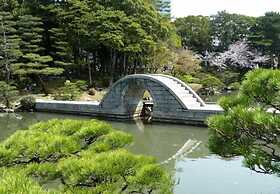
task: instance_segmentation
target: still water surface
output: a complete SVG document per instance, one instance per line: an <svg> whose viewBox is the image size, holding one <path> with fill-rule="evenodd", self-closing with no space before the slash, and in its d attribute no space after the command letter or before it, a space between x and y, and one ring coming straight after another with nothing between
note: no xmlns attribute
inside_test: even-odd
<svg viewBox="0 0 280 194"><path fill-rule="evenodd" d="M131 133L134 137L134 144L128 148L135 153L152 155L157 158L160 163L175 155L188 141L190 143L183 149L181 154L177 155L176 159L169 162L167 166L174 175L177 184L174 191L175 194L280 194L280 178L275 176L258 174L253 172L242 166L242 159L238 158L227 160L211 154L207 147L208 129L204 128L180 125L161 124L145 125L140 122L116 122L108 121L116 128ZM0 114L0 140L4 140L17 130L23 129L32 124L41 121L56 118L91 119L88 117L80 117L68 115L37 113L23 113L21 117L11 114Z"/></svg>

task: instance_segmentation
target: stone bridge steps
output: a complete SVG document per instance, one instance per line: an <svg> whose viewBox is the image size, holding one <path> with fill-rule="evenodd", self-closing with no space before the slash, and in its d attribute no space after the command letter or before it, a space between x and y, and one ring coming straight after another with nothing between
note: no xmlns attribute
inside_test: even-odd
<svg viewBox="0 0 280 194"><path fill-rule="evenodd" d="M197 108L202 106L202 105L199 100L193 93L193 92L189 90L186 86L179 82L173 79L166 76L160 75L152 75L150 76L167 85L178 97L187 108L188 109Z"/></svg>

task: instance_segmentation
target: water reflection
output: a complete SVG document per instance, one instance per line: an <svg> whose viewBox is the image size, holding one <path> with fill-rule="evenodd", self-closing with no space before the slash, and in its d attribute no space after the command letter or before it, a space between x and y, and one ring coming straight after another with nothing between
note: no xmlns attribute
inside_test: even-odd
<svg viewBox="0 0 280 194"><path fill-rule="evenodd" d="M258 174L246 168L242 167L242 158L235 158L235 159L226 161L216 156L210 156L206 158L196 159L187 159L176 162L176 168L179 169L176 173L176 179L178 179L180 184L175 187L174 193L179 194L280 194L280 178L275 176L268 175Z"/></svg>
<svg viewBox="0 0 280 194"><path fill-rule="evenodd" d="M280 178L273 176L257 174L251 171L246 168L242 167L242 159L238 158L230 160L225 160L214 155L211 155L207 147L208 131L206 128L186 126L182 125L161 124L145 125L140 122L109 122L116 128L131 133L134 137L134 143L128 148L134 153L151 155L157 158L159 162L163 162L171 158L168 162L167 166L174 175L179 184L175 188L174 193L177 194L280 194ZM3 140L19 129L23 129L32 124L41 121L56 118L61 119L65 118L82 119L92 119L89 117L80 117L68 115L37 113L30 113L26 114L22 114L22 119L14 115L0 115L0 140Z"/></svg>

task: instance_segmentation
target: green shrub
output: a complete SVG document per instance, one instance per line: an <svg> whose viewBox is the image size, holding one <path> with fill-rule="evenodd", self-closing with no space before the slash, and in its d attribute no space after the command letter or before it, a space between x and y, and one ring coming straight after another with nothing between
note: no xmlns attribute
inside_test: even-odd
<svg viewBox="0 0 280 194"><path fill-rule="evenodd" d="M208 74L205 74L205 75L200 82L203 86L205 88L211 88L215 89L213 88L220 89L224 87L224 86L223 82L216 77L213 76Z"/></svg>
<svg viewBox="0 0 280 194"><path fill-rule="evenodd" d="M3 194L9 194L7 193L14 194L46 194L50 193L44 190L40 185L30 178L26 176L23 172L15 169L0 169L0 193Z"/></svg>
<svg viewBox="0 0 280 194"><path fill-rule="evenodd" d="M31 110L35 109L36 101L36 99L32 96L24 96L26 97L22 97L20 100L21 109L24 110L28 111Z"/></svg>
<svg viewBox="0 0 280 194"><path fill-rule="evenodd" d="M88 87L87 82L83 80L79 80L75 82L76 86L82 91L87 91Z"/></svg>
<svg viewBox="0 0 280 194"><path fill-rule="evenodd" d="M226 71L217 72L217 76L221 81L227 85L230 85L231 83L240 82L240 81L242 77L241 73L240 72L236 72L228 70Z"/></svg>
<svg viewBox="0 0 280 194"><path fill-rule="evenodd" d="M81 96L82 92L82 88L85 87L81 82L76 83L78 82L73 83L68 80L68 81L65 82L64 87L58 89L54 96L54 99L57 100L69 100L71 101L76 100Z"/></svg>
<svg viewBox="0 0 280 194"><path fill-rule="evenodd" d="M212 75L203 73L202 73L198 75L200 79L200 84L202 85L202 89L199 92L205 95L210 95L215 94L215 92L222 90L224 87L224 85L222 81L216 77Z"/></svg>
<svg viewBox="0 0 280 194"><path fill-rule="evenodd" d="M233 107L235 107L239 105L245 106L243 105L248 105L248 98L246 96L238 95L234 95L232 96L225 96L220 98L218 103L222 106L223 109L227 111L231 109Z"/></svg>
<svg viewBox="0 0 280 194"><path fill-rule="evenodd" d="M16 97L18 93L18 91L16 87L9 84L3 81L0 81L0 101L4 102L5 106L9 108L11 107L11 103Z"/></svg>
<svg viewBox="0 0 280 194"><path fill-rule="evenodd" d="M124 149L129 144L132 142L132 136L125 133L117 131L107 124L96 120L87 121L69 120L49 120L51 121L37 123L26 130L19 131L0 144L0 169L4 168L9 171L4 171L5 178L0 176L0 191L6 191L1 193L51 193L43 190L41 184L46 184L50 181L61 180L59 184L62 185L62 190L54 190L55 193L111 193L128 193L132 192L145 193L149 191L166 194L171 193L172 180L166 171L160 166L156 162L155 158L133 154ZM1 184L2 180L6 184ZM14 184L18 181L17 185Z"/></svg>
<svg viewBox="0 0 280 194"><path fill-rule="evenodd" d="M231 83L228 87L229 89L234 90L239 90L241 86L242 85L238 82L233 82L235 83Z"/></svg>
<svg viewBox="0 0 280 194"><path fill-rule="evenodd" d="M199 83L199 79L194 77L191 75L186 74L186 75L181 76L178 78L187 84L194 83Z"/></svg>

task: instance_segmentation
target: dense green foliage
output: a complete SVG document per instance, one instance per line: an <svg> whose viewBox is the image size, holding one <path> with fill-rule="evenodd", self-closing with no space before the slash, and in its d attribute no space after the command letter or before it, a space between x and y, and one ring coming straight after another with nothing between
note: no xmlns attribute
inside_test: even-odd
<svg viewBox="0 0 280 194"><path fill-rule="evenodd" d="M212 16L211 23L211 24L213 36L216 42L214 46L215 50L222 51L227 49L229 45L244 38L246 38L250 35L250 31L251 29L255 24L255 18L242 15L234 14L230 14L224 11L220 12L217 13L219 14Z"/></svg>
<svg viewBox="0 0 280 194"><path fill-rule="evenodd" d="M279 54L280 45L279 43L280 31L280 17L278 12L267 12L264 16L258 17L251 17L243 15L227 13L226 11L221 11L214 15L205 17L206 16L189 16L182 18L177 18L174 23L178 34L181 37L182 47L190 49L198 53L202 61L201 66L203 72L220 79L225 85L227 89L237 89L241 81L246 73L251 70L259 67L266 68L278 68L280 59ZM210 81L204 80L210 84L214 81L216 83L217 79ZM191 75L197 78L200 77L197 75ZM214 85L209 87L215 87L215 83Z"/></svg>
<svg viewBox="0 0 280 194"><path fill-rule="evenodd" d="M176 59L177 60L174 60L171 73L175 76L187 74L194 74L198 72L201 68L200 64L201 62L201 60L196 56L195 56L193 52L189 50L180 50L177 52Z"/></svg>
<svg viewBox="0 0 280 194"><path fill-rule="evenodd" d="M279 138L280 118L279 114L280 106L280 70L266 70L260 69L251 72L246 75L246 79L242 83L240 91L238 95L233 97L225 97L221 99L220 103L225 110L225 114L212 117L208 122L211 130L209 144L212 151L223 156L237 156L241 155L245 157L245 165L258 172L280 174L280 146Z"/></svg>
<svg viewBox="0 0 280 194"><path fill-rule="evenodd" d="M219 51L223 51L227 49L230 44L248 37L251 33L251 29L255 24L255 18L236 14L232 14L222 11L216 14L209 17L203 16L190 16L183 18L179 18L175 20L175 25L178 33L182 39L182 43L184 47L190 48L202 54L206 51L212 51L210 50Z"/></svg>
<svg viewBox="0 0 280 194"><path fill-rule="evenodd" d="M32 96L25 96L21 98L20 101L21 108L22 110L31 111L29 110L34 110L36 106L36 99Z"/></svg>
<svg viewBox="0 0 280 194"><path fill-rule="evenodd" d="M264 16L257 18L257 23L252 30L253 33L250 37L251 42L253 46L262 51L266 53L271 57L271 61L272 61L271 65L275 67L279 67L280 63L280 13L271 12L267 12Z"/></svg>
<svg viewBox="0 0 280 194"><path fill-rule="evenodd" d="M42 87L45 93L49 93L43 81L51 77L60 75L65 76L69 79L87 79L90 85L94 85L96 80L100 78L104 79L108 84L113 82L121 76L133 73L147 71L152 66L155 58L159 58L157 54L164 49L168 51L179 46L179 39L176 34L175 30L169 19L160 15L149 1L145 0L127 1L118 1L114 0L106 1L83 1L79 0L61 1L35 1L31 0L23 1L4 1L0 8L0 67L3 71L0 79L10 80L11 75L14 80L19 80L23 77L27 77ZM7 46L11 42L12 46Z"/></svg>
<svg viewBox="0 0 280 194"><path fill-rule="evenodd" d="M211 26L210 19L209 17L199 16L188 16L188 17L176 19L175 24L178 35L179 34L182 39L182 46L191 49L200 53L202 53L211 48L212 41L211 32Z"/></svg>
<svg viewBox="0 0 280 194"><path fill-rule="evenodd" d="M216 77L212 75L208 74L202 74L205 75L201 78L200 82L202 85L204 89L205 90L209 93L214 93L216 89L217 90L221 90L224 86L223 82Z"/></svg>
<svg viewBox="0 0 280 194"><path fill-rule="evenodd" d="M83 90L84 92L87 88L87 86L85 82L83 81L72 82L68 80L67 80L64 85L64 87L58 89L58 90L55 94L54 99L57 100L77 100L81 95Z"/></svg>
<svg viewBox="0 0 280 194"><path fill-rule="evenodd" d="M4 101L5 106L9 108L10 108L11 104L11 102L15 97L18 93L18 91L16 87L6 83L7 82L1 81L0 82L0 101Z"/></svg>
<svg viewBox="0 0 280 194"><path fill-rule="evenodd" d="M17 132L9 138L0 144L0 172L1 170L0 182L1 186L0 191L11 193L53 193L44 189L46 184L53 181L57 181L57 186L53 188L48 188L57 193L134 193L171 193L171 182L170 177L161 166L155 163L155 159L146 156L136 155L130 153L123 148L132 142L132 137L125 133L114 130L109 124L94 120L89 121L67 120L52 120L47 122L42 122L29 127L29 129Z"/></svg>
<svg viewBox="0 0 280 194"><path fill-rule="evenodd" d="M279 67L279 13L272 12L257 18L228 13L223 11L211 16L190 16L183 18L178 18L173 22L167 17L163 16L156 10L161 1L153 0L110 0L106 1L100 0L80 0L58 1L28 0L22 1L18 0L6 1L2 0L0 8L0 80L13 83L22 91L35 92L42 91L47 94L63 85L59 84L55 89L49 89L52 80L86 80L90 87L107 87L123 76L136 73L162 73L171 74L178 77L189 76L200 78L194 74L203 72L218 76L226 85L236 82L252 67ZM220 68L225 66L230 74L239 73L232 82L223 78L224 71ZM216 58L224 58L218 64ZM235 45L233 44L243 42L247 44ZM253 61L255 65L247 64Z"/></svg>
<svg viewBox="0 0 280 194"><path fill-rule="evenodd" d="M13 19L12 13L1 10L0 11L0 35L1 33L0 42L0 65L1 75L5 81L9 82L9 81L11 77L11 67L17 60L22 54L21 50L20 49L20 41L16 28L16 23Z"/></svg>

